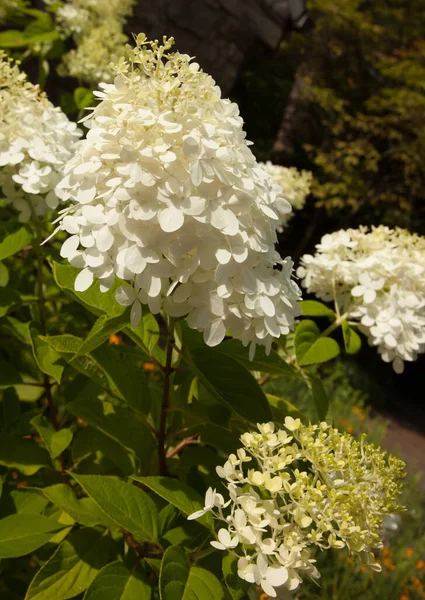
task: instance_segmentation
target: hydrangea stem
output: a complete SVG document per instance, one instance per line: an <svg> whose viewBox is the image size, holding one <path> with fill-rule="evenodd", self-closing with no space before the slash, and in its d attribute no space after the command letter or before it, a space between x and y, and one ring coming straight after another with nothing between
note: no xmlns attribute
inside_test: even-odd
<svg viewBox="0 0 425 600"><path fill-rule="evenodd" d="M174 343L174 323L171 317L168 322L166 354L166 363L163 369L164 373L164 383L162 400L158 436L158 447L159 469L160 474L165 476L168 475L167 462L165 443L166 437L167 415L169 407L170 393L170 381L173 370L172 367L172 358Z"/></svg>
<svg viewBox="0 0 425 600"><path fill-rule="evenodd" d="M37 260L36 287L36 293L38 298L39 318L41 330L43 335L47 335L47 329L45 311L46 300L43 289L43 276L44 254L41 244L43 240L43 234L40 221L36 213L32 202L28 199L27 201L31 211L32 219L36 232L36 242L33 247L36 253ZM53 427L57 432L60 428L58 418L52 395L52 385L48 375L43 373L43 385L49 413L49 417ZM61 453L58 457L62 475L65 481L69 484L69 478L67 473L63 454Z"/></svg>

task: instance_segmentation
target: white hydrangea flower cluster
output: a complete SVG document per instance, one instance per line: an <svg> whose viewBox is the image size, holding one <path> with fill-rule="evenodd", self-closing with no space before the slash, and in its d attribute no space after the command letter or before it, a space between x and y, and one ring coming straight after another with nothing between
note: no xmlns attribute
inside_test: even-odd
<svg viewBox="0 0 425 600"><path fill-rule="evenodd" d="M286 167L274 164L270 161L263 163L259 163L273 180L278 185L282 188L285 199L289 201L293 210L301 210L305 204L306 197L310 194L313 176L311 172L305 170L299 171L294 167ZM290 212L282 216L282 221L277 230L282 233L283 228L287 226L294 213Z"/></svg>
<svg viewBox="0 0 425 600"><path fill-rule="evenodd" d="M376 346L383 360L391 363L398 374L404 371L404 361L414 361L420 353L425 352L425 239L401 229L393 230L380 225L370 231L366 228L342 230L323 237L314 256L305 255L297 272L307 290L325 301L334 300L349 319L359 322L359 328L368 338L370 345Z"/></svg>
<svg viewBox="0 0 425 600"><path fill-rule="evenodd" d="M81 134L75 123L69 121L61 109L53 106L39 88L28 82L25 74L20 72L18 62L14 62L0 50L0 121L2 125L0 133L0 184L5 202L10 203L20 212L19 221L28 221L31 215L30 201L37 215L42 215L49 209L55 208L59 202L54 192L54 188L61 178L60 172L65 162L71 158L76 144Z"/></svg>
<svg viewBox="0 0 425 600"><path fill-rule="evenodd" d="M155 314L162 308L172 317L188 315L188 325L204 333L205 342L211 346L220 344L227 331L255 351L256 342L270 349L273 338L289 333L299 309L300 290L291 278L293 264L290 258L282 259L273 247L276 241L275 224L291 207L281 196L281 191L258 165L245 138L237 106L220 96L220 88L186 55L168 52L173 40L164 40L164 45L147 42L139 35L138 46L117 64L114 84L101 84L102 92L94 92L102 100L87 118L88 135L65 169L66 175L55 190L60 197L74 202L62 215L60 227L72 235L62 246L61 255L83 271L76 277L75 288L80 291L87 289L96 277L101 280L101 290L109 289L116 276L130 283L118 289L116 298L121 305L132 305L131 316L133 327L139 322L143 303Z"/></svg>
<svg viewBox="0 0 425 600"><path fill-rule="evenodd" d="M226 502L223 496L210 488L206 494L204 509L191 514L188 519L195 519L210 511L222 525L218 532L218 541L210 542L216 549L228 551L238 557L238 575L246 581L260 585L266 594L276 598L276 587L284 586L290 590L296 589L305 577L320 578L312 552L314 547L322 549L344 548L374 569L380 571L380 566L375 564L372 549L382 546L380 533L385 516L401 509L397 502L401 489L404 465L402 461L365 442L364 437L358 442L347 433L342 434L323 421L318 425L303 426L298 418L286 417L284 430L275 430L274 423L258 424L258 432L245 433L240 437L243 447L229 457L223 467L217 467L217 474L225 480L230 499Z"/></svg>
<svg viewBox="0 0 425 600"><path fill-rule="evenodd" d="M113 72L111 66L111 55L123 55L128 38L123 30L126 19L132 12L135 0L67 0L59 4L56 14L56 20L60 29L67 35L71 35L77 47L65 54L60 70L61 74L71 76L93 85L97 85L100 81L111 82L113 78Z"/></svg>

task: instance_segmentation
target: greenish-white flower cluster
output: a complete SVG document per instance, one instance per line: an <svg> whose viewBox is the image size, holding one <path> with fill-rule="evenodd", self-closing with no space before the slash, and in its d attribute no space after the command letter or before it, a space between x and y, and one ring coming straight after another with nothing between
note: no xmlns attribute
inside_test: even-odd
<svg viewBox="0 0 425 600"><path fill-rule="evenodd" d="M282 188L285 199L288 200L294 210L300 210L304 207L306 199L311 190L313 176L311 172L304 170L300 171L293 167L288 168L283 166L273 164L270 160L260 164L271 178ZM283 216L279 229L277 230L282 231L287 225L295 212L289 212Z"/></svg>
<svg viewBox="0 0 425 600"><path fill-rule="evenodd" d="M82 81L95 85L101 81L110 82L113 78L113 72L110 66L112 56L123 55L125 46L128 38L122 30L126 19L132 12L134 0L67 0L60 3L57 9L56 20L59 27L65 35L72 35L76 48L65 54L60 70L62 75L70 75Z"/></svg>
<svg viewBox="0 0 425 600"><path fill-rule="evenodd" d="M211 543L215 548L228 551L238 557L238 574L242 579L261 586L265 593L276 598L276 587L284 586L290 590L296 589L305 577L320 578L312 552L315 547L323 550L346 548L375 570L381 569L374 561L373 549L381 546L381 531L384 517L401 509L398 503L403 475L404 463L362 439L357 441L347 433L341 433L326 423L305 426L297 419L286 417L284 429L275 430L274 423L258 424L258 431L241 435L242 448L230 456L222 467L217 467L217 474L225 480L230 499L226 501L223 496L210 488L207 492L204 509L190 515L189 519L197 518L210 511L223 524L218 533L218 540Z"/></svg>

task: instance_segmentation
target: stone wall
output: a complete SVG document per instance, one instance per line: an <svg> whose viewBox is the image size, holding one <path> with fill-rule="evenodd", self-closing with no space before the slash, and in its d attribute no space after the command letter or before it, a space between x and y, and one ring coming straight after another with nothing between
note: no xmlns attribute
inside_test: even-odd
<svg viewBox="0 0 425 600"><path fill-rule="evenodd" d="M287 0L138 0L133 16L128 22L127 31L134 33L145 32L150 39L161 39L163 35L174 36L177 50L195 57L204 70L213 76L222 89L224 94L228 94L233 85L246 54L255 43L272 50L277 49L281 40L291 28L291 21Z"/></svg>

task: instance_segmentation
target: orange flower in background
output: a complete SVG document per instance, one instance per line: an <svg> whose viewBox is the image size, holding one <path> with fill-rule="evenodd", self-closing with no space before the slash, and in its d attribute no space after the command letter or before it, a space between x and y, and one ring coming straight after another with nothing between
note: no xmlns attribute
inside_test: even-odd
<svg viewBox="0 0 425 600"><path fill-rule="evenodd" d="M157 368L155 364L150 362L147 362L143 364L143 369L146 371L153 371Z"/></svg>
<svg viewBox="0 0 425 600"><path fill-rule="evenodd" d="M425 565L425 561L421 559L419 560L418 560L415 566L416 569L420 570L424 569Z"/></svg>
<svg viewBox="0 0 425 600"><path fill-rule="evenodd" d="M403 593L400 597L399 600L409 600L409 596L407 594Z"/></svg>
<svg viewBox="0 0 425 600"><path fill-rule="evenodd" d="M360 407L354 406L352 409L355 414L357 414L357 415L361 421L364 421L365 419L365 415L364 411L359 408Z"/></svg>
<svg viewBox="0 0 425 600"><path fill-rule="evenodd" d="M85 428L86 427L88 426L88 423L83 420L82 419L78 417L77 420L77 421L81 426Z"/></svg>
<svg viewBox="0 0 425 600"><path fill-rule="evenodd" d="M123 345L123 342L122 337L116 334L112 334L109 338L108 340L109 344L116 345Z"/></svg>
<svg viewBox="0 0 425 600"><path fill-rule="evenodd" d="M409 559L410 558L412 557L414 553L414 549L409 547L407 548L406 549L406 555Z"/></svg>

